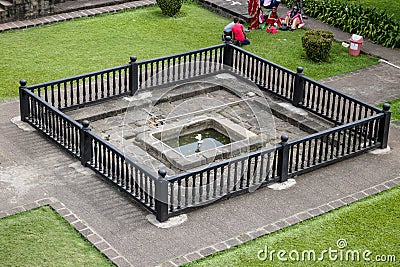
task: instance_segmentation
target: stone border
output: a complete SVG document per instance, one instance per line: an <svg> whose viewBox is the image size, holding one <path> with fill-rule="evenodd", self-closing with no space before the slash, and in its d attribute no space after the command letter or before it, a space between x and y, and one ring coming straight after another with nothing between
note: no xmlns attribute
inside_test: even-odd
<svg viewBox="0 0 400 267"><path fill-rule="evenodd" d="M253 230L212 245L164 262L157 266L159 267L178 266L209 256L214 253L220 252L242 244L246 242L277 231L287 227L323 214L347 205L367 197L395 187L400 185L400 176L398 177L366 189L327 203L314 208L309 209L291 216Z"/></svg>
<svg viewBox="0 0 400 267"><path fill-rule="evenodd" d="M157 4L155 0L144 0L140 1L127 2L122 4L101 7L89 9L84 9L79 11L75 11L48 16L32 19L20 21L9 22L0 24L0 33L8 30L25 29L34 27L41 26L52 23L65 21L83 17L89 17L101 14L108 13L112 13L124 10L135 8L148 6Z"/></svg>
<svg viewBox="0 0 400 267"><path fill-rule="evenodd" d="M102 253L112 262L117 266L125 267L126 266L131 266L133 265L114 248L98 234L83 221L79 218L61 202L54 198L45 198L43 199L39 199L34 202L19 206L13 208L5 211L0 211L0 219L26 211L30 210L44 206L50 206L56 212L62 216L68 223L88 241L96 248Z"/></svg>
<svg viewBox="0 0 400 267"><path fill-rule="evenodd" d="M0 104L19 104L19 97L12 97L14 98L2 99L0 100Z"/></svg>

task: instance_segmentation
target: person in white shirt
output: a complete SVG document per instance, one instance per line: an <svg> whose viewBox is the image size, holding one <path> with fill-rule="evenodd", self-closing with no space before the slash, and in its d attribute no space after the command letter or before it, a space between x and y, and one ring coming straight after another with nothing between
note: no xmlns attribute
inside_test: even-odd
<svg viewBox="0 0 400 267"><path fill-rule="evenodd" d="M234 18L233 22L232 22L225 26L224 30L223 31L222 40L225 41L225 37L228 36L232 37L232 28L234 24L238 23L239 19L238 18Z"/></svg>

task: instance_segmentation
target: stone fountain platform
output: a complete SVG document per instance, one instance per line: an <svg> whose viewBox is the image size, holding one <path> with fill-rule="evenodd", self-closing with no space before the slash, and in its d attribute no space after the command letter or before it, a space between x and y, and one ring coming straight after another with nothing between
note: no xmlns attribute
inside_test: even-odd
<svg viewBox="0 0 400 267"><path fill-rule="evenodd" d="M296 108L289 103L278 100L264 92L260 91L256 85L244 78L228 71L183 82L146 90L139 90L134 96L117 98L108 101L78 109L65 112L77 121L89 120L91 130L118 148L133 159L139 161L154 171L163 168L167 170L168 174L172 175L202 167L208 164L248 153L263 148L272 147L280 142L280 135L287 135L293 140L332 127L333 125L301 109ZM165 144L162 139L177 138L190 130L200 130L202 125L212 125L218 131L230 137L232 143L217 148L186 156Z"/></svg>

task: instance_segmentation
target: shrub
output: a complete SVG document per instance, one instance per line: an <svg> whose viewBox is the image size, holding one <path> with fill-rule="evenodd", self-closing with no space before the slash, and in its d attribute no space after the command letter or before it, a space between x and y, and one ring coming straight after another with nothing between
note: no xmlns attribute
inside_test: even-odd
<svg viewBox="0 0 400 267"><path fill-rule="evenodd" d="M308 58L313 61L319 62L326 61L329 55L332 45L334 35L331 31L323 30L307 30L302 38L302 46L305 51Z"/></svg>
<svg viewBox="0 0 400 267"><path fill-rule="evenodd" d="M156 1L158 5L161 9L162 13L167 16L172 17L176 15L180 10L182 6L183 2L183 0L156 0Z"/></svg>

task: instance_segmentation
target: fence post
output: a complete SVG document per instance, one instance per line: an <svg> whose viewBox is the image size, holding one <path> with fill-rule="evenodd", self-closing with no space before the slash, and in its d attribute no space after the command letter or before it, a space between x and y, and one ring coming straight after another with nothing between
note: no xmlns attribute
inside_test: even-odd
<svg viewBox="0 0 400 267"><path fill-rule="evenodd" d="M278 156L277 173L280 178L279 182L286 182L288 178L288 171L289 151L289 147L287 146L287 142L289 138L287 135L282 135L281 138L281 143L280 141L281 148L278 152Z"/></svg>
<svg viewBox="0 0 400 267"><path fill-rule="evenodd" d="M159 169L158 173L159 175L157 179L155 181L155 206L156 218L159 222L163 222L167 220L168 220L168 182L165 178L167 173L165 169Z"/></svg>
<svg viewBox="0 0 400 267"><path fill-rule="evenodd" d="M135 56L131 56L130 58L129 79L129 88L130 96L133 96L136 92L138 89L138 66L136 62L137 58Z"/></svg>
<svg viewBox="0 0 400 267"><path fill-rule="evenodd" d="M28 98L25 91L27 82L26 80L20 80L19 95L20 107L20 111L21 121L26 122L27 122L27 119L26 119L29 115L29 103Z"/></svg>
<svg viewBox="0 0 400 267"><path fill-rule="evenodd" d="M232 37L228 36L226 37L225 38L225 44L223 58L223 65L225 65L231 67L233 66L233 46L229 43L231 42L231 38Z"/></svg>
<svg viewBox="0 0 400 267"><path fill-rule="evenodd" d="M387 148L388 142L389 131L390 125L391 116L390 105L389 103L385 103L383 106L383 110L384 116L381 120L379 124L378 140L381 144L380 148L383 149Z"/></svg>
<svg viewBox="0 0 400 267"><path fill-rule="evenodd" d="M299 103L303 104L304 98L304 89L305 91L304 85L304 81L303 76L304 76L302 67L298 67L297 70L297 72L295 76L294 86L293 95L293 99L292 104L296 107L297 107L301 104Z"/></svg>
<svg viewBox="0 0 400 267"><path fill-rule="evenodd" d="M88 120L83 120L82 125L83 126L80 132L80 149L81 165L86 166L88 161L91 161L92 157L92 139L88 133L90 131L89 127L89 123L90 124Z"/></svg>

